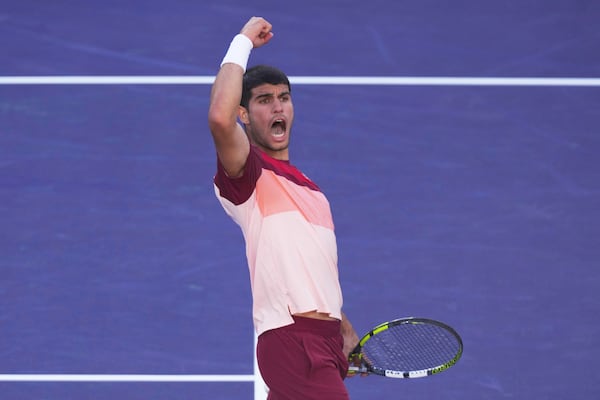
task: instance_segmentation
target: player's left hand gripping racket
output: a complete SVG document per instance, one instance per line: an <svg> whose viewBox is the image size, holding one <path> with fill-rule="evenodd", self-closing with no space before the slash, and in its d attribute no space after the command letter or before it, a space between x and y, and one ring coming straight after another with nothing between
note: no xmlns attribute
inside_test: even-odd
<svg viewBox="0 0 600 400"><path fill-rule="evenodd" d="M454 365L461 357L463 350L462 340L458 333L451 327L441 322L429 319L412 317L395 320L381 324L374 328L362 338L350 356L351 363L358 358L361 366L350 366L349 374L358 373L362 374L371 373L392 378L416 378L429 376L443 371Z"/></svg>

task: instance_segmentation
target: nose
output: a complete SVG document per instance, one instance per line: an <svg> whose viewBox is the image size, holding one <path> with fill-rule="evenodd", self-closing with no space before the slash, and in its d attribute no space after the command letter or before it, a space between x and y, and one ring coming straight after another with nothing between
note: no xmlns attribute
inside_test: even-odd
<svg viewBox="0 0 600 400"><path fill-rule="evenodd" d="M282 112L283 110L283 103L281 99L277 98L275 98L272 104L273 106L273 111L276 113Z"/></svg>

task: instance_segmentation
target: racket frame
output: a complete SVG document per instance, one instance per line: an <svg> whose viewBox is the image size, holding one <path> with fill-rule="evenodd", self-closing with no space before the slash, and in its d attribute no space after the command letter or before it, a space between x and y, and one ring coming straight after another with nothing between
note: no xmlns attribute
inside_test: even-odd
<svg viewBox="0 0 600 400"><path fill-rule="evenodd" d="M391 378L408 379L426 377L442 372L456 364L461 357L463 352L463 344L462 339L458 333L451 327L439 321L427 318L407 317L385 322L375 327L361 338L358 344L351 353L350 357L350 362L357 357L360 359L361 366L350 366L349 371L353 373L361 373L359 374L371 373ZM445 363L425 369L410 371L405 371L387 370L379 367L373 366L366 361L363 356L362 349L367 341L376 335L394 326L404 324L431 324L443 328L454 336L459 346L458 351L452 359Z"/></svg>

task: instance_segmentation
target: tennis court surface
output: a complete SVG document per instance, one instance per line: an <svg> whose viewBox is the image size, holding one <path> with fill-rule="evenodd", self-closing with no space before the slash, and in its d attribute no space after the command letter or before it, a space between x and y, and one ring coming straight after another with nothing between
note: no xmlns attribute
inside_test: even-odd
<svg viewBox="0 0 600 400"><path fill-rule="evenodd" d="M210 84L229 42L251 15L262 15L275 25L271 44L254 52L249 64L274 64L290 74L296 114L291 151L292 162L316 182L330 198L336 226L345 310L359 334L386 320L407 316L429 317L446 322L463 335L465 356L450 370L426 379L353 378L347 382L352 399L588 399L600 396L596 367L600 354L600 272L597 261L600 257L600 34L597 28L600 4L593 1L446 2L436 1L300 2L250 1L40 2L25 0L3 5L0 18L0 398L9 400L36 399L257 399L265 393L254 371L250 289L241 233L218 205L212 186L216 158L206 119Z"/></svg>

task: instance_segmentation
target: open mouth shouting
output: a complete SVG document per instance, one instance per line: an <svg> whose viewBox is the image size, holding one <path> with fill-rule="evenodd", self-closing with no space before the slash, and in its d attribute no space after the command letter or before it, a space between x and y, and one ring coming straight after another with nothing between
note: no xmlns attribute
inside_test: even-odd
<svg viewBox="0 0 600 400"><path fill-rule="evenodd" d="M278 117L273 122L271 126L271 134L275 139L279 139L280 140L285 138L285 135L287 131L287 122L284 118Z"/></svg>

